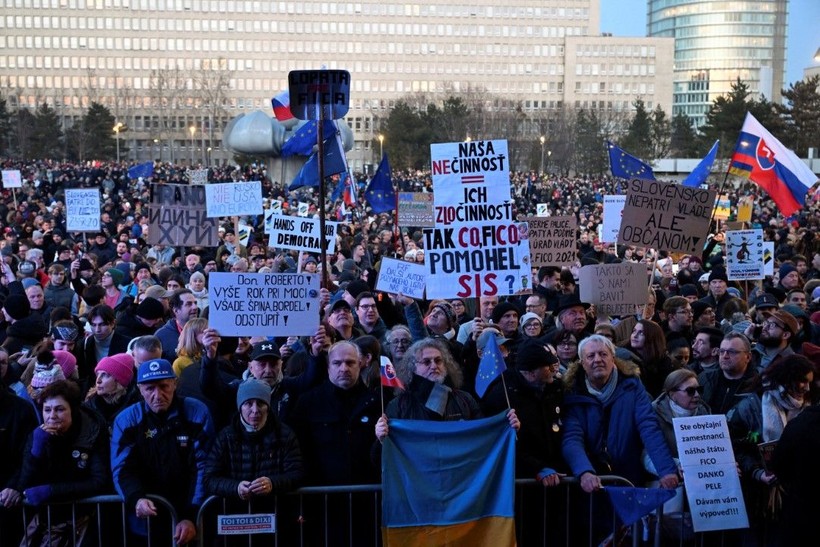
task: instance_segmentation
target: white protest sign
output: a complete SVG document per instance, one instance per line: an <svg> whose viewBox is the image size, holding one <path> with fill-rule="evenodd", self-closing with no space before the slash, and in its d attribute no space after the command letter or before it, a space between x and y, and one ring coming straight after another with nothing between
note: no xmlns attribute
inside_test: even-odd
<svg viewBox="0 0 820 547"><path fill-rule="evenodd" d="M223 335L232 336L298 336L314 334L319 326L319 276L315 274L299 274L289 273L271 274L214 272L209 275L209 299L210 305L209 326Z"/></svg>
<svg viewBox="0 0 820 547"><path fill-rule="evenodd" d="M191 185L203 185L207 184L208 178L208 169L204 169L194 170L189 169L187 172L189 179Z"/></svg>
<svg viewBox="0 0 820 547"><path fill-rule="evenodd" d="M320 253L320 220L278 215L270 215L270 221L269 226L266 218L266 232L270 235L268 245L273 248L298 250L314 253ZM335 253L336 235L339 222L325 221L325 234L327 253L331 254Z"/></svg>
<svg viewBox="0 0 820 547"><path fill-rule="evenodd" d="M305 202L298 202L298 204L297 215L301 217L307 217L309 212L309 203Z"/></svg>
<svg viewBox="0 0 820 547"><path fill-rule="evenodd" d="M626 200L617 243L655 249L696 254L701 252L708 232L715 195L715 190L706 190L674 184L655 181L634 179L628 182Z"/></svg>
<svg viewBox="0 0 820 547"><path fill-rule="evenodd" d="M764 264L764 276L773 276L774 272L774 242L763 242Z"/></svg>
<svg viewBox="0 0 820 547"><path fill-rule="evenodd" d="M706 415L681 418L673 418L673 426L688 499L691 510L694 530L700 532L748 527L748 520L725 415Z"/></svg>
<svg viewBox="0 0 820 547"><path fill-rule="evenodd" d="M217 535L236 535L259 534L265 533L272 534L276 532L276 517L275 513L265 514L256 513L252 514L218 515L217 524Z"/></svg>
<svg viewBox="0 0 820 547"><path fill-rule="evenodd" d="M263 213L260 181L252 181L248 182L242 182L209 184L205 186L207 216L210 218L228 216L258 215Z"/></svg>
<svg viewBox="0 0 820 547"><path fill-rule="evenodd" d="M248 247L250 240L250 236L252 232L251 226L243 222L238 222L238 228L237 237L239 244L245 247Z"/></svg>
<svg viewBox="0 0 820 547"><path fill-rule="evenodd" d="M735 230L726 232L726 267L728 280L758 280L764 278L764 251L763 232L760 228L753 230Z"/></svg>
<svg viewBox="0 0 820 547"><path fill-rule="evenodd" d="M555 216L553 217L524 217L518 219L528 223L531 266L538 268L549 265L570 267L576 259L577 221L576 216Z"/></svg>
<svg viewBox="0 0 820 547"><path fill-rule="evenodd" d="M401 293L407 296L418 299L423 299L424 295L426 268L423 264L418 264L384 257L381 262L381 265L376 286L376 290L391 293Z"/></svg>
<svg viewBox="0 0 820 547"><path fill-rule="evenodd" d="M501 203L510 200L510 188L507 140L491 140L432 144L431 149L433 191L435 205L456 207L463 203L475 203L479 201L487 203ZM478 215L457 219L464 222L475 221L498 220ZM469 216L469 209L463 213ZM436 218L437 223L442 222Z"/></svg>
<svg viewBox="0 0 820 547"><path fill-rule="evenodd" d="M550 215L549 204L545 203L538 203L536 206L536 215L539 217L549 217Z"/></svg>
<svg viewBox="0 0 820 547"><path fill-rule="evenodd" d="M15 188L22 188L22 178L20 170L2 170L2 181L4 189Z"/></svg>
<svg viewBox="0 0 820 547"><path fill-rule="evenodd" d="M426 295L428 299L443 298L465 298L498 295L512 295L528 289L531 275L528 230L527 224L510 221L501 222L476 222L469 225L462 224L456 227L438 227L424 230L425 265L428 269L426 281Z"/></svg>
<svg viewBox="0 0 820 547"><path fill-rule="evenodd" d="M273 214L277 214L278 215L282 214L282 202L278 200L272 200L270 203L270 209L269 209Z"/></svg>
<svg viewBox="0 0 820 547"><path fill-rule="evenodd" d="M68 232L98 232L100 229L100 213L101 209L100 198L100 193L98 189L65 189L66 213L66 227Z"/></svg>
<svg viewBox="0 0 820 547"><path fill-rule="evenodd" d="M601 225L601 231L600 238L602 243L617 243L618 233L620 228L623 211L626 201L626 195L605 195L603 203L603 221Z"/></svg>
<svg viewBox="0 0 820 547"><path fill-rule="evenodd" d="M591 265L582 267L579 271L579 280L580 298L582 302L595 304L597 313L601 314L619 316L635 314L635 305L647 304L648 298L648 279L646 269L643 264L625 262L616 264Z"/></svg>

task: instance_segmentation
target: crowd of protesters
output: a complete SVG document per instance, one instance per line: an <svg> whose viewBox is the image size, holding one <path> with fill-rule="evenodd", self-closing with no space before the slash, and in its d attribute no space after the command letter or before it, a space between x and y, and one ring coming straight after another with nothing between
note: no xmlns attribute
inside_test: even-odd
<svg viewBox="0 0 820 547"><path fill-rule="evenodd" d="M102 493L119 493L126 505L129 534L146 537L145 520L159 513L149 494L166 496L179 514L174 539L182 545L196 537L196 511L208 494L257 502L263 512L269 496L303 486L379 483L379 445L389 434L390 418L458 420L505 412L518 433L516 474L553 488L567 474L576 475L586 493L601 489L600 474L617 474L636 482L677 488L680 480L671 418L717 413L727 415L752 523L766 522L774 489L783 493L783 541L806 531L820 476L807 466L803 437L817 434L815 403L820 399L820 216L810 195L806 208L790 219L779 217L773 203L758 194L751 223L775 243L775 275L757 283L729 283L724 266L724 226L715 224L702 254L689 256L599 242L603 195L623 192L622 181L606 178L570 178L521 173L511 175L516 214L535 214L536 203L548 203L552 214L578 217L577 263L571 268L534 268L531 295L424 301L374 290L382 256L424 262L423 238L418 227L395 226L392 214L371 215L361 192L354 208L328 204L327 216L341 219L335 252L323 265L318 255L267 248L261 217L245 219L252 229L247 241L239 239L233 219L220 219L218 248L151 246L147 216L152 183L186 183L185 169L158 163L151 179L128 179L126 165L7 161L2 168L22 171L23 188L4 192L0 207L0 320L0 447L5 457L0 476L0 533L12 538L19 518L12 511L23 502L36 506ZM315 272L327 269L332 284L321 291L321 325L315 333L301 337L226 337L208 326L208 276L214 272ZM579 298L577 271L581 265L623 261L646 264L648 301L629 316L605 317ZM260 166L211 168L209 182L261 180L265 201L280 200L284 214L295 214L296 203L307 200L316 215L318 193L306 188L290 194ZM101 188L101 231L88 234L66 233L65 189ZM481 397L474 388L477 368L491 337L502 350L508 369ZM394 172L397 191L431 191L430 173ZM379 373L380 356L390 357L405 389L382 391ZM772 464L764 467L756 445L783 437ZM354 524L330 519L325 526L340 534L363 534ZM36 517L25 532L30 541L51 525ZM746 185L726 188L732 202L757 190ZM79 515L87 527L92 519L88 512Z"/></svg>

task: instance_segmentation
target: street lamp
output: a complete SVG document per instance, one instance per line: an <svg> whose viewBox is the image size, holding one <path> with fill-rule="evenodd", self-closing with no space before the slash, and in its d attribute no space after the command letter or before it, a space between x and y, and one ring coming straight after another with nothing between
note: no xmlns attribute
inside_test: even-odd
<svg viewBox="0 0 820 547"><path fill-rule="evenodd" d="M157 148L157 152L159 161L161 162L161 149L159 145L159 139L155 138L154 137L153 142L154 146Z"/></svg>
<svg viewBox="0 0 820 547"><path fill-rule="evenodd" d="M380 148L379 163L383 157L383 149L384 135L380 134L377 137L380 144Z"/></svg>
<svg viewBox="0 0 820 547"><path fill-rule="evenodd" d="M544 157L545 147L546 137L542 135L539 139L541 144L541 152L540 173L543 174L544 172Z"/></svg>
<svg viewBox="0 0 820 547"><path fill-rule="evenodd" d="M194 140L194 136L196 131L196 127L192 124L189 128L189 129L191 136L191 140L190 161L190 165L193 166L194 162L194 146L195 148Z"/></svg>
<svg viewBox="0 0 820 547"><path fill-rule="evenodd" d="M211 161L211 157L212 147L208 146L210 147L207 147L207 166L210 167Z"/></svg>
<svg viewBox="0 0 820 547"><path fill-rule="evenodd" d="M118 164L120 161L120 150L119 135L125 125L119 121L113 128L115 134L116 142L116 159Z"/></svg>
<svg viewBox="0 0 820 547"><path fill-rule="evenodd" d="M551 155L552 154L551 150L547 150L547 168L548 166L550 161Z"/></svg>

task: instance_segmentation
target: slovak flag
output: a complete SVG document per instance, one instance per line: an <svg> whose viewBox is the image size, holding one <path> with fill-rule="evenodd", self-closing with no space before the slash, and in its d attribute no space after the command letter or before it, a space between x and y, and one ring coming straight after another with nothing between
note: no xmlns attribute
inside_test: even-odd
<svg viewBox="0 0 820 547"><path fill-rule="evenodd" d="M389 358L385 356L380 356L380 369L381 385L388 387L397 387L404 390L405 388L402 382L398 377L396 373L393 365Z"/></svg>
<svg viewBox="0 0 820 547"><path fill-rule="evenodd" d="M271 102L274 115L279 122L284 122L294 118L290 108L289 90L286 90L272 98Z"/></svg>
<svg viewBox="0 0 820 547"><path fill-rule="evenodd" d="M346 205L351 206L355 206L358 198L356 184L349 173L344 173L344 181L343 200Z"/></svg>
<svg viewBox="0 0 820 547"><path fill-rule="evenodd" d="M805 163L766 130L751 113L747 113L740 135L731 159L729 170L731 174L749 179L765 190L775 202L781 213L787 218L804 206L806 195L818 179Z"/></svg>

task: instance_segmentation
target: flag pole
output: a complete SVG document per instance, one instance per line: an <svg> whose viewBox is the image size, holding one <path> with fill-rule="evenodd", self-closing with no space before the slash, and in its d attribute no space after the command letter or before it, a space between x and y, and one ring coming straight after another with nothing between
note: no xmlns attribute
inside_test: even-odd
<svg viewBox="0 0 820 547"><path fill-rule="evenodd" d="M502 372L500 375L501 376L503 389L504 392L508 410L511 409L511 404L510 402L505 379Z"/></svg>
<svg viewBox="0 0 820 547"><path fill-rule="evenodd" d="M380 379L380 394L381 410L381 414L384 415L384 386L381 382L381 377Z"/></svg>
<svg viewBox="0 0 820 547"><path fill-rule="evenodd" d="M327 264L327 243L325 235L325 211L326 189L324 174L324 133L325 109L319 106L319 121L317 129L318 163L319 187L320 193L319 197L320 245L320 262L322 265L322 273L321 286L326 289L329 288L329 274ZM317 93L316 102L319 104L318 90Z"/></svg>

